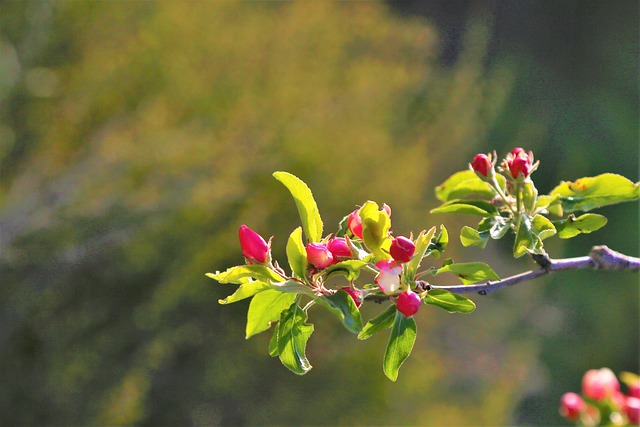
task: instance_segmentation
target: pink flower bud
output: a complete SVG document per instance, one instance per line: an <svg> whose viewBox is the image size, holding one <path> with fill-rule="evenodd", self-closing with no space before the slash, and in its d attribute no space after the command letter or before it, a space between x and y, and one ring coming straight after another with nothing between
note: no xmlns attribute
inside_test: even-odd
<svg viewBox="0 0 640 427"><path fill-rule="evenodd" d="M245 225L242 225L239 230L239 235L240 243L243 255L249 262L257 262L262 264L266 262L267 257L269 250L269 246L265 240L257 233Z"/></svg>
<svg viewBox="0 0 640 427"><path fill-rule="evenodd" d="M417 313L419 309L421 304L421 300L419 296L414 292L409 289L400 294L396 303L397 309L401 313L406 317L410 317Z"/></svg>
<svg viewBox="0 0 640 427"><path fill-rule="evenodd" d="M385 203L383 203L383 208L389 217L390 219L391 215L391 208Z"/></svg>
<svg viewBox="0 0 640 427"><path fill-rule="evenodd" d="M402 266L398 265L394 260L388 259L377 262L375 266L381 271L375 277L374 281L385 294L394 294L400 287L400 281L399 276L402 272Z"/></svg>
<svg viewBox="0 0 640 427"><path fill-rule="evenodd" d="M308 262L315 266L315 267L319 269L323 269L327 267L333 263L333 256L325 244L319 243L309 243L306 247L307 256Z"/></svg>
<svg viewBox="0 0 640 427"><path fill-rule="evenodd" d="M507 165L512 177L515 179L521 174L526 178L529 176L533 168L531 156L525 152L522 148L515 148L506 158Z"/></svg>
<svg viewBox="0 0 640 427"><path fill-rule="evenodd" d="M415 244L409 239L405 237L401 236L394 239L390 247L390 253L394 260L402 263L410 261L415 251Z"/></svg>
<svg viewBox="0 0 640 427"><path fill-rule="evenodd" d="M569 420L575 421L579 419L581 413L585 408L585 404L582 398L578 394L571 392L564 394L561 398L560 414Z"/></svg>
<svg viewBox="0 0 640 427"><path fill-rule="evenodd" d="M633 397L640 398L640 382L637 383L628 385L628 391L629 395Z"/></svg>
<svg viewBox="0 0 640 427"><path fill-rule="evenodd" d="M485 177L488 177L489 171L493 166L489 158L486 154L477 154L474 158L473 162L471 164L472 169L477 173Z"/></svg>
<svg viewBox="0 0 640 427"><path fill-rule="evenodd" d="M351 232L357 237L362 239L363 233L362 221L359 215L359 210L355 210L349 215L348 222L348 226Z"/></svg>
<svg viewBox="0 0 640 427"><path fill-rule="evenodd" d="M586 372L582 380L582 391L584 396L593 400L600 401L611 397L615 392L619 391L619 383L614 373L609 368L602 368L598 370L593 369Z"/></svg>
<svg viewBox="0 0 640 427"><path fill-rule="evenodd" d="M348 287L341 288L351 296L355 303L356 307L360 307L362 303L362 292L360 289Z"/></svg>
<svg viewBox="0 0 640 427"><path fill-rule="evenodd" d="M623 411L627 417L630 424L637 425L640 421L640 398L634 397L629 395L626 399L623 409Z"/></svg>
<svg viewBox="0 0 640 427"><path fill-rule="evenodd" d="M327 246L329 250L332 254L334 259L334 263L338 262L340 258L351 258L352 254L350 249L347 243L345 238L340 237L331 239L328 243Z"/></svg>

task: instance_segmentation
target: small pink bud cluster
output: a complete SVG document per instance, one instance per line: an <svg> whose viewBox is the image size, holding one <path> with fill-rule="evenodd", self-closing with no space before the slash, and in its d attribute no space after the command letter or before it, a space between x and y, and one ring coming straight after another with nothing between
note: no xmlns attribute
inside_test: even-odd
<svg viewBox="0 0 640 427"><path fill-rule="evenodd" d="M512 177L516 180L521 175L525 178L527 178L533 170L533 152L526 153L524 149L520 148L516 148L509 154L508 154L505 160L507 167Z"/></svg>
<svg viewBox="0 0 640 427"><path fill-rule="evenodd" d="M640 381L633 384L628 384L628 395L623 394L620 390L620 384L614 373L608 368L593 369L586 372L582 380L582 396L572 392L566 393L560 398L560 414L569 420L581 422L588 420L599 420L604 424L617 422L613 417L626 417L629 423L636 425L640 422ZM601 419L606 413L598 413L602 407L608 408L606 414L612 413L610 421ZM598 406L590 405L588 401L596 402Z"/></svg>

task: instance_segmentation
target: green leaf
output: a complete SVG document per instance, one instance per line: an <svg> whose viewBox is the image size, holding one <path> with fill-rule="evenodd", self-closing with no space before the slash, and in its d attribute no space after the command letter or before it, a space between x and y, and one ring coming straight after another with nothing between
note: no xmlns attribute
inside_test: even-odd
<svg viewBox="0 0 640 427"><path fill-rule="evenodd" d="M314 329L313 325L305 323L307 319L306 312L300 308L295 301L289 308L282 312L278 326L277 337L278 348L277 351L282 364L293 372L299 375L306 374L312 367L307 359L305 354L307 342ZM270 351L273 355L276 351Z"/></svg>
<svg viewBox="0 0 640 427"><path fill-rule="evenodd" d="M381 331L389 328L393 325L396 315L397 311L396 306L392 304L387 307L384 311L374 318L368 321L367 323L359 334L357 339L364 340L369 338L377 333Z"/></svg>
<svg viewBox="0 0 640 427"><path fill-rule="evenodd" d="M472 196L476 197L481 196L487 199L493 198L496 194L492 187L486 182L482 181L472 170L467 170L455 173L451 176L442 184L436 187L435 192L438 199L445 202L455 199ZM505 178L498 174L496 177L501 188L505 189Z"/></svg>
<svg viewBox="0 0 640 427"><path fill-rule="evenodd" d="M543 245L542 240L556 234L556 230L552 222L542 215L536 215L531 221L527 215L523 215L520 220L516 233L516 238L514 244L514 257L518 258L528 253L543 253Z"/></svg>
<svg viewBox="0 0 640 427"><path fill-rule="evenodd" d="M247 316L246 335L247 339L270 328L272 322L277 321L280 317L280 313L292 304L296 297L296 293L285 293L273 289L263 291L255 295L250 303Z"/></svg>
<svg viewBox="0 0 640 427"><path fill-rule="evenodd" d="M467 263L456 263L447 265L439 269L436 274L449 273L455 274L461 281L465 285L493 280L499 280L499 277L488 264L480 262L471 262Z"/></svg>
<svg viewBox="0 0 640 427"><path fill-rule="evenodd" d="M290 192L293 197L297 207L305 235L310 242L317 242L321 240L323 231L323 225L318 208L311 191L305 183L294 175L286 172L276 172L272 175L284 185Z"/></svg>
<svg viewBox="0 0 640 427"><path fill-rule="evenodd" d="M232 303L248 298L266 290L271 289L270 285L264 282L258 281L254 281L243 284L232 294L224 299L218 300L219 304L228 304Z"/></svg>
<svg viewBox="0 0 640 427"><path fill-rule="evenodd" d="M426 255L432 255L437 259L444 250L445 250L449 240L447 228L443 225L440 225L439 233L434 237L433 237L426 253Z"/></svg>
<svg viewBox="0 0 640 427"><path fill-rule="evenodd" d="M413 281L423 258L428 255L427 251L429 247L432 238L436 231L436 227L434 226L428 231L423 230L418 236L415 240L415 248L414 255L410 262L408 263L406 273L408 281Z"/></svg>
<svg viewBox="0 0 640 427"><path fill-rule="evenodd" d="M269 354L271 357L275 357L279 355L278 340L278 332L279 328L275 326L272 337L270 340L269 345Z"/></svg>
<svg viewBox="0 0 640 427"><path fill-rule="evenodd" d="M435 305L449 311L447 312L468 313L474 311L476 307L473 301L455 293L442 289L430 289L423 300L427 304Z"/></svg>
<svg viewBox="0 0 640 427"><path fill-rule="evenodd" d="M349 281L356 280L359 276L362 268L366 266L368 263L360 260L346 260L330 266L326 268L325 272L328 277L334 274L344 274Z"/></svg>
<svg viewBox="0 0 640 427"><path fill-rule="evenodd" d="M315 301L322 304L338 317L347 330L353 333L359 333L362 329L362 321L360 313L352 297L345 290L338 290L334 295L326 295L316 299Z"/></svg>
<svg viewBox="0 0 640 427"><path fill-rule="evenodd" d="M558 232L558 237L565 239L571 238L579 234L584 233L588 234L601 228L607 223L607 218L598 214L587 213L576 218L574 215L570 215L567 219L561 221L553 222Z"/></svg>
<svg viewBox="0 0 640 427"><path fill-rule="evenodd" d="M262 265L253 264L251 265L244 265L232 267L223 272L207 273L206 276L218 281L222 284L226 284L230 283L237 284L243 283L243 279L250 277L259 281L270 282L280 282L286 280L284 278L272 270Z"/></svg>
<svg viewBox="0 0 640 427"><path fill-rule="evenodd" d="M587 211L604 206L638 199L640 196L640 187L638 183L634 183L626 178L616 174L607 173L594 177L589 177L581 178L573 182L563 182L551 191L550 196L559 196L564 212Z"/></svg>
<svg viewBox="0 0 640 427"><path fill-rule="evenodd" d="M375 255L379 259L386 259L390 257L389 250L391 243L388 234L391 223L389 216L384 209L379 209L378 204L372 201L368 201L359 209L359 214L362 220L363 231L362 231L364 243L369 251Z"/></svg>
<svg viewBox="0 0 640 427"><path fill-rule="evenodd" d="M289 264L294 274L300 279L304 279L306 275L307 261L307 256L305 247L302 241L302 231L301 227L297 227L291 234L288 240L286 248L286 252Z"/></svg>
<svg viewBox="0 0 640 427"><path fill-rule="evenodd" d="M436 208L431 210L430 213L435 214L450 213L467 214L476 215L484 217L488 216L497 215L497 210L493 205L485 201L481 201L475 200L471 201L459 200L451 200Z"/></svg>
<svg viewBox="0 0 640 427"><path fill-rule="evenodd" d="M552 222L545 217L541 215L536 215L532 222L532 231L537 238L541 241L556 234L556 229Z"/></svg>
<svg viewBox="0 0 640 427"><path fill-rule="evenodd" d="M400 367L410 354L414 345L417 333L416 330L416 323L413 317L407 318L396 310L396 313L390 337L383 360L383 370L386 376L391 380L395 382L398 376L398 372Z"/></svg>
<svg viewBox="0 0 640 427"><path fill-rule="evenodd" d="M488 233L483 233L482 235L476 230L468 226L464 226L461 230L460 236L460 240L463 246L467 247L470 246L476 246L482 248L486 246L489 237Z"/></svg>
<svg viewBox="0 0 640 427"><path fill-rule="evenodd" d="M478 229L481 235L487 231L488 231L490 237L496 240L501 238L509 231L510 227L510 222L506 219L500 216L494 216L494 217L483 220L479 225Z"/></svg>

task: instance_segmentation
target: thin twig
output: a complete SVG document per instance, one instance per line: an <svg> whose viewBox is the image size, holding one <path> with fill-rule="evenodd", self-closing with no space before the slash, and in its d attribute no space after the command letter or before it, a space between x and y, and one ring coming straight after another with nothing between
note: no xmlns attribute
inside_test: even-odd
<svg viewBox="0 0 640 427"><path fill-rule="evenodd" d="M631 257L612 250L605 246L594 246L588 256L555 260L551 259L545 254L534 255L533 258L540 267L539 269L522 273L499 280L469 285L438 286L434 285L427 285L431 289L442 289L457 293L478 293L484 295L498 289L534 279L558 271L587 269L618 270L630 270L636 272L640 271L640 258Z"/></svg>

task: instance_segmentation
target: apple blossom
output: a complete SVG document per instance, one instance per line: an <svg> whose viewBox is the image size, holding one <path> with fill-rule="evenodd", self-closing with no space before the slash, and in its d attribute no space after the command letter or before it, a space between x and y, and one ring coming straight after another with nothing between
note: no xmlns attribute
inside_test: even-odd
<svg viewBox="0 0 640 427"><path fill-rule="evenodd" d="M267 257L269 250L269 246L265 240L256 232L245 225L242 225L239 230L239 237L243 256L248 260L257 262L262 264L266 262Z"/></svg>

